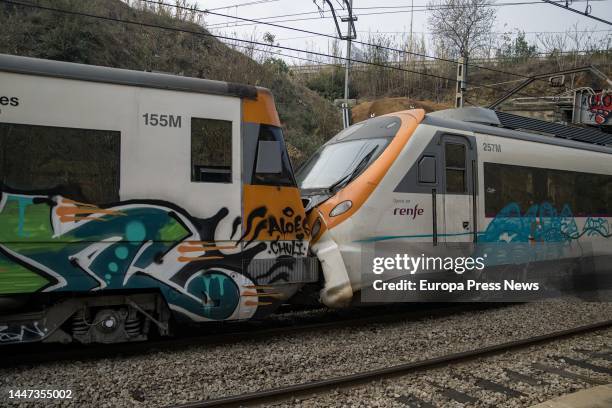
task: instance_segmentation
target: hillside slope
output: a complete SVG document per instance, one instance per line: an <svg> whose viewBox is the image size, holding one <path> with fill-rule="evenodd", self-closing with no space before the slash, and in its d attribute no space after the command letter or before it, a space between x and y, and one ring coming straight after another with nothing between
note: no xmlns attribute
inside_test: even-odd
<svg viewBox="0 0 612 408"><path fill-rule="evenodd" d="M273 92L293 161L297 165L312 153L316 148L341 128L340 113L331 103L312 91L292 80L291 76L277 64L260 64L220 42L199 25L178 19L166 13L155 13L132 8L119 0L99 0L86 2L79 0L36 0L31 2L39 5L168 27L176 27L197 32L201 35L72 15L0 3L0 53L4 53L50 59L139 70L158 71L188 76L243 83L268 87Z"/></svg>
<svg viewBox="0 0 612 408"><path fill-rule="evenodd" d="M354 107L352 109L352 122L355 123L365 120L372 116L378 116L399 111L411 109L424 109L427 113L439 110L451 108L451 105L440 104L430 101L425 101L415 100L404 97L397 97L395 98L383 98L370 101L362 101Z"/></svg>

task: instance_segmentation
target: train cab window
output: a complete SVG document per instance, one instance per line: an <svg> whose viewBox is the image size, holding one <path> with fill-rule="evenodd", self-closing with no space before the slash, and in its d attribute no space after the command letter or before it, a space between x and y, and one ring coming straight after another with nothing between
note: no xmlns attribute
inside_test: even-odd
<svg viewBox="0 0 612 408"><path fill-rule="evenodd" d="M446 187L446 193L462 193L466 192L466 148L464 144L446 142L445 145L445 165Z"/></svg>
<svg viewBox="0 0 612 408"><path fill-rule="evenodd" d="M223 120L196 118L191 118L191 182L198 182L221 183L232 183L232 122Z"/></svg>
<svg viewBox="0 0 612 408"><path fill-rule="evenodd" d="M105 204L119 201L120 159L121 132L115 131L83 129L0 123L0 183L17 191L57 194L78 201L91 204Z"/></svg>
<svg viewBox="0 0 612 408"><path fill-rule="evenodd" d="M252 179L253 184L268 185L297 186L293 173L290 160L288 156L281 128L275 126L265 125L260 125L259 130L255 168Z"/></svg>
<svg viewBox="0 0 612 408"><path fill-rule="evenodd" d="M424 155L419 161L418 168L418 179L419 183L428 183L433 184L437 182L436 173L436 158L433 156Z"/></svg>

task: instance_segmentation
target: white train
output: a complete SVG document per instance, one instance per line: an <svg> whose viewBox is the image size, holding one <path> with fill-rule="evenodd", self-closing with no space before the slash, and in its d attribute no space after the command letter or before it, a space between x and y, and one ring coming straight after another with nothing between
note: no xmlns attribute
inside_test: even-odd
<svg viewBox="0 0 612 408"><path fill-rule="evenodd" d="M612 136L593 129L568 127L481 108L462 108L426 114L421 110L404 111L370 119L347 128L329 141L298 171L297 175L312 229L311 247L321 263L325 283L321 293L322 302L336 308L355 301L354 295L370 284L362 279L370 266L363 264L363 252L375 242L378 249L404 247L416 257L437 246L450 244L545 243L563 245L565 258L584 257L586 243L589 247L589 256L612 255ZM518 258L505 263L522 263Z"/></svg>
<svg viewBox="0 0 612 408"><path fill-rule="evenodd" d="M35 59L0 54L0 344L35 341L111 342L141 340L154 330L168 335L170 320L197 322L251 319L271 312L305 283L317 280L316 260L307 257L309 231L271 93L263 88L201 79Z"/></svg>
<svg viewBox="0 0 612 408"><path fill-rule="evenodd" d="M303 166L298 176L300 192L290 163L272 96L267 89L206 80L0 55L0 344L41 341L117 342L143 340L153 331L168 335L171 320L197 322L242 320L264 316L283 303L316 288L323 303L336 308L349 304L371 282L365 281L363 256L375 242L380 248L406 247L416 256L448 244L561 243L565 259L584 259L587 245L589 259L612 255L612 147L612 137L595 130L571 128L478 108L441 111L427 115L421 110L405 111L370 119L344 130L329 141Z"/></svg>

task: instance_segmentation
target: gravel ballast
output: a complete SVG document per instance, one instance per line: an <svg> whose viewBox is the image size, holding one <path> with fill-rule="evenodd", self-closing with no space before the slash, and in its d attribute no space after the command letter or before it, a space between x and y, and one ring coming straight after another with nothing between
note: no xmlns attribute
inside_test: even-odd
<svg viewBox="0 0 612 408"><path fill-rule="evenodd" d="M612 381L610 376L564 364L558 357L586 360L595 365L605 367L610 365L610 360L602 360L576 350L612 351L612 328L592 333L586 334L480 359L466 363L461 363L426 371L419 371L392 379L386 379L346 390L337 391L301 401L294 401L278 406L291 407L298 406L306 408L325 407L337 405L372 407L407 407L406 401L414 402L414 397L438 407L506 407L510 408L527 407L564 395L595 386L593 383L565 378L533 368L532 363L538 363L583 375L588 379L601 381L605 383ZM510 397L502 393L487 391L477 385L478 379L485 379L505 386L524 395ZM474 402L463 404L442 396L441 391L445 386L475 399ZM511 379L505 370L510 370L526 375L539 382L533 385Z"/></svg>
<svg viewBox="0 0 612 408"><path fill-rule="evenodd" d="M154 407L256 391L385 367L411 361L415 361L566 329L612 318L612 304L551 301L464 312L442 317L400 321L321 330L241 341L224 345L200 345L127 357L116 356L92 361L66 361L0 369L0 388L7 398L7 389L71 389L75 398L70 401L45 401L45 405L55 404L63 406L76 405L80 407ZM406 388L394 389L391 394L381 385L345 391L321 397L321 404L304 406L328 406L332 402L347 401L348 405L367 406L378 401L385 406L405 406L392 397ZM551 388L550 394L555 396L586 385L562 383L558 388ZM443 374L434 380L446 386L457 379ZM318 399L306 400L303 404L317 404ZM490 379L497 371L482 373ZM416 387L415 392L422 392L425 387Z"/></svg>

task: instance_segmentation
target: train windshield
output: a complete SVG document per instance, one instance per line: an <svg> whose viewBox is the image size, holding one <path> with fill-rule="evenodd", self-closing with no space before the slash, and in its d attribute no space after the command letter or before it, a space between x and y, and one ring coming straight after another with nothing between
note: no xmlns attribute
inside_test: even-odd
<svg viewBox="0 0 612 408"><path fill-rule="evenodd" d="M314 191L327 190L331 193L349 183L366 169L384 150L398 131L401 125L401 120L395 116L382 116L358 123L340 132L317 151L300 169L297 174L298 183L302 192L307 194Z"/></svg>
<svg viewBox="0 0 612 408"><path fill-rule="evenodd" d="M302 190L309 190L330 189L344 181L348 181L356 176L368 167L371 162L381 153L389 142L389 138L377 138L375 139L368 139L354 140L326 145L312 157L300 171L297 176L299 185Z"/></svg>

